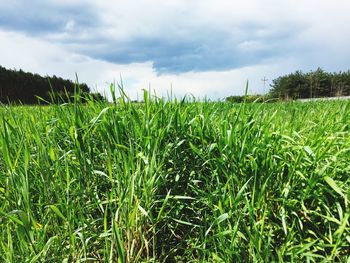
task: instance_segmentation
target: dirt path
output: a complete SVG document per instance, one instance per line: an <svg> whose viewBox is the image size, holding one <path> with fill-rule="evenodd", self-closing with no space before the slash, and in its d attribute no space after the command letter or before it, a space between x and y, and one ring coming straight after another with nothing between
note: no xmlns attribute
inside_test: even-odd
<svg viewBox="0 0 350 263"><path fill-rule="evenodd" d="M330 100L349 100L350 98L350 96L343 96L339 97L333 97L317 98L313 98L303 99L299 99L296 101L306 102L311 101L315 101Z"/></svg>

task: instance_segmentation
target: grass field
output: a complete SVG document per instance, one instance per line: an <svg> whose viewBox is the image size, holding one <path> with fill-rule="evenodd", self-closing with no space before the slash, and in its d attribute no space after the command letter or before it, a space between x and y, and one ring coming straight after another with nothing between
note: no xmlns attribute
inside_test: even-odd
<svg viewBox="0 0 350 263"><path fill-rule="evenodd" d="M237 104L183 100L169 102L159 99L149 99L149 94L144 93L144 103L135 104L122 97L111 104L90 102L85 105L75 102L71 104L44 106L2 106L0 112L0 262L276 262L349 262L350 246L349 204L350 192L350 101L295 102L258 104Z"/></svg>

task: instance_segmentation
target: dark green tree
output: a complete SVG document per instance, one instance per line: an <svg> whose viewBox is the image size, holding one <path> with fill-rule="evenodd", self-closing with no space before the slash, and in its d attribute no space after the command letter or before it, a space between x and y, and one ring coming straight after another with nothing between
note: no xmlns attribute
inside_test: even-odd
<svg viewBox="0 0 350 263"><path fill-rule="evenodd" d="M350 96L350 71L335 73L326 72L319 67L317 70L306 73L306 74L301 71L278 77L272 81L271 88L268 95L271 97L283 99L311 98L341 96Z"/></svg>
<svg viewBox="0 0 350 263"><path fill-rule="evenodd" d="M7 69L1 66L0 67L0 103L6 103L11 102L27 104L33 104L38 103L38 97L44 99L40 101L49 101L56 96L63 100L67 100L77 92L84 94L89 94L91 89L84 83L78 85L70 80L63 79L60 77L55 76L49 77L50 76L43 77L37 74L28 73L21 70L17 70ZM93 96L97 98L97 94Z"/></svg>

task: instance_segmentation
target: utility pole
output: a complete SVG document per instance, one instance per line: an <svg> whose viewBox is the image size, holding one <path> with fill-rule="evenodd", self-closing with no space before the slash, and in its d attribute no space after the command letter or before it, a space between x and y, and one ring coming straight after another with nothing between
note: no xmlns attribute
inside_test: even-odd
<svg viewBox="0 0 350 263"><path fill-rule="evenodd" d="M260 80L263 81L264 85L264 89L263 92L265 95L266 91L265 92L266 85L266 81L267 83L268 79L266 79L265 75L263 79Z"/></svg>

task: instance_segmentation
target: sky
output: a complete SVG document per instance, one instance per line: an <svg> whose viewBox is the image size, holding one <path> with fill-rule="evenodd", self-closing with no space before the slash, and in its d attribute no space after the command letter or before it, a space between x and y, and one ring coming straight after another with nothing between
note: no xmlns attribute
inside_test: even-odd
<svg viewBox="0 0 350 263"><path fill-rule="evenodd" d="M246 82L249 81L249 94L261 94L267 92L274 78L299 70L307 72L320 67L327 71L344 71L350 69L350 35L347 31L350 21L350 1L346 0L244 0L132 0L126 1L114 0L31 0L0 0L0 65L13 69L18 69L50 76L54 75L74 80L77 73L80 82L86 82L92 90L108 95L110 83L123 81L125 91L133 99L141 97L142 89L150 89L160 96L165 96L170 92L179 97L186 95L215 100L221 100L228 96L244 94Z"/></svg>

